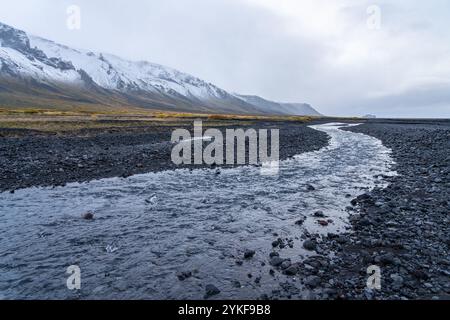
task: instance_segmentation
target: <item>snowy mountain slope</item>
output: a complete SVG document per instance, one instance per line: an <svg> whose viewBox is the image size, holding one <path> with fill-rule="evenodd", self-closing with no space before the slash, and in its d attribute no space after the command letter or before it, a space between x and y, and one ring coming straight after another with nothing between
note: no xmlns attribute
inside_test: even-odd
<svg viewBox="0 0 450 320"><path fill-rule="evenodd" d="M303 103L280 103L281 109L285 114L294 115L298 115L317 116L324 116L320 113L309 104Z"/></svg>
<svg viewBox="0 0 450 320"><path fill-rule="evenodd" d="M81 80L79 75L72 65L54 58L49 58L41 51L35 48L30 47L29 39L25 33L0 23L0 69L3 74L8 74L12 76L17 75L28 77L41 81L50 80L62 82L75 83Z"/></svg>
<svg viewBox="0 0 450 320"><path fill-rule="evenodd" d="M4 24L0 23L0 77L4 81L0 87L0 104L4 104L6 99L10 104L14 99L9 95L7 100L1 90L11 92L15 90L14 97L26 104L26 98L22 96L18 97L19 93L26 93L26 88L33 88L35 100L45 96L44 102L52 98L52 93L58 92L58 98L73 100L88 101L93 104L100 104L141 107L160 110L195 112L250 114L289 114L290 110L298 110L278 104L271 109L263 107L239 96L233 95L208 82L171 68L147 62L138 62L128 61L113 55L74 49L24 32ZM6 86L14 83L12 90ZM87 95L88 99L77 99ZM52 105L59 102L46 102Z"/></svg>
<svg viewBox="0 0 450 320"><path fill-rule="evenodd" d="M131 62L109 54L96 53L85 51L75 50L38 37L30 36L30 46L39 48L48 56L72 62L76 69L82 69L89 75L96 84L104 88L108 89L124 91L131 90L140 90L170 94L178 94L189 97L194 97L199 99L212 98L218 98L227 93L216 87L201 80L180 72L173 69L146 62Z"/></svg>
<svg viewBox="0 0 450 320"><path fill-rule="evenodd" d="M257 96L243 95L236 95L240 98L248 103L256 106L262 111L266 113L270 113L274 110L278 110L278 114L291 115L317 116L322 116L318 111L314 109L311 105L303 103L280 103L272 101L267 100Z"/></svg>

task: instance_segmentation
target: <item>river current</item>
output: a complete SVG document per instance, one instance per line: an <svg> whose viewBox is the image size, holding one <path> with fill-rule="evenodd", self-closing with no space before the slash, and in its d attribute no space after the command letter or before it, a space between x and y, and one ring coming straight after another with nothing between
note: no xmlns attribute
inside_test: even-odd
<svg viewBox="0 0 450 320"><path fill-rule="evenodd" d="M389 150L377 139L361 134L340 130L345 124L333 123L311 127L329 134L331 138L329 146L315 152L304 153L291 159L280 162L280 173L276 176L261 175L260 168L250 167L216 170L178 170L101 180L55 188L33 188L0 194L0 299L203 299L206 284L213 284L222 291L216 298L255 299L277 287L284 275L269 276L268 256L272 249L272 242L279 237L292 239L293 248L284 249L280 254L297 262L309 255L302 247L302 235L349 232L347 207L351 199L375 187L386 186L383 176L395 174L391 169L393 162ZM81 291L71 291L66 286L67 266L78 265L81 271ZM319 225L314 212L322 210L330 222L328 226ZM255 250L255 258L248 260L242 259L245 249ZM95 219L90 221L79 218L87 211L95 212ZM191 272L192 276L181 282L177 277L178 272ZM295 224L300 219L306 220L302 226ZM242 265L237 265L236 260L244 260ZM308 185L314 186L315 190L308 190Z"/></svg>

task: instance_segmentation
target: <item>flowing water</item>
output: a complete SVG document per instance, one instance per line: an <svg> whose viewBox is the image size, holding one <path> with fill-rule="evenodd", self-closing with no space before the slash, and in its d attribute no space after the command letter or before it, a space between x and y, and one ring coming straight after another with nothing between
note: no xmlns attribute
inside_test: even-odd
<svg viewBox="0 0 450 320"><path fill-rule="evenodd" d="M302 235L346 232L348 228L346 207L351 199L376 186L384 186L383 176L392 174L390 151L377 139L365 135L339 130L344 124L326 124L312 127L328 134L331 138L329 146L319 151L301 154L292 159L280 162L280 174L276 176L261 175L258 167L243 167L222 170L220 175L214 170L181 170L139 175L128 178L114 178L54 188L33 188L0 194L0 298L70 299L74 298L95 299L203 299L205 284L214 284L222 291L216 298L257 298L264 293L269 293L287 278L283 275L269 276L270 266L266 265L273 241L280 237L293 239L294 247L282 250L282 256L298 262L309 254L302 247ZM81 291L71 291L66 288L66 268L75 264L81 268ZM323 211L331 222L327 227L320 226L313 213L318 210ZM255 258L236 265L245 249L256 250ZM183 281L178 280L176 274L183 271L191 271L193 276ZM79 218L87 211L95 212L95 219L90 221ZM294 223L302 218L306 219L302 227ZM316 191L307 191L308 184L315 186ZM258 284L253 280L260 276L262 280ZM241 287L236 286L235 281L240 281Z"/></svg>

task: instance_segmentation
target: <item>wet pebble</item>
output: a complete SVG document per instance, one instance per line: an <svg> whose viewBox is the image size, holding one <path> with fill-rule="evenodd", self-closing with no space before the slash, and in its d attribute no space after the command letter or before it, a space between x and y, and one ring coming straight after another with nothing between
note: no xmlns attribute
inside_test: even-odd
<svg viewBox="0 0 450 320"><path fill-rule="evenodd" d="M244 255L244 259L249 259L253 258L256 252L253 250L247 250L249 249L245 250Z"/></svg>
<svg viewBox="0 0 450 320"><path fill-rule="evenodd" d="M82 219L87 220L93 220L94 218L94 213L92 212L87 212L83 214L82 215Z"/></svg>
<svg viewBox="0 0 450 320"><path fill-rule="evenodd" d="M221 292L215 285L209 284L205 286L205 297L206 299L213 296L217 295Z"/></svg>
<svg viewBox="0 0 450 320"><path fill-rule="evenodd" d="M317 246L317 243L314 241L310 240L306 240L303 244L303 246L306 250L311 251L312 251L316 250Z"/></svg>

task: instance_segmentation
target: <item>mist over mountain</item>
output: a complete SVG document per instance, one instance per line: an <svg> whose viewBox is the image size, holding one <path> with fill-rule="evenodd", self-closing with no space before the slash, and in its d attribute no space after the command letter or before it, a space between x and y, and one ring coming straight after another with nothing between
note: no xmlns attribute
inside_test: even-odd
<svg viewBox="0 0 450 320"><path fill-rule="evenodd" d="M318 112L309 105L298 103L289 104L273 102L254 96L247 96L232 94L210 83L190 75L165 66L144 61L129 61L114 55L75 49L27 33L4 24L0 23L0 106L8 108L14 107L65 108L144 108L153 110L237 114L294 115L307 115L320 116Z"/></svg>
<svg viewBox="0 0 450 320"><path fill-rule="evenodd" d="M277 109L280 114L291 115L298 115L319 116L323 116L310 105L305 103L281 103L268 100L262 98L258 96L240 95L236 95L248 103L258 107L262 111L266 113L270 113Z"/></svg>

